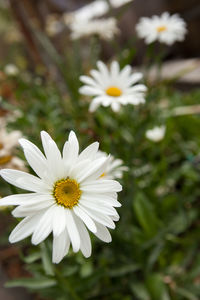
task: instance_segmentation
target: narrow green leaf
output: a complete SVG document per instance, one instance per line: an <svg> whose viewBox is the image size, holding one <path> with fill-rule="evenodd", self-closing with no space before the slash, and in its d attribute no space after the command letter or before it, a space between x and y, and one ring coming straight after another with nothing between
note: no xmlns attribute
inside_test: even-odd
<svg viewBox="0 0 200 300"><path fill-rule="evenodd" d="M41 258L41 256L40 252L36 252L32 253L29 255L25 257L23 257L24 262L28 264L30 264L36 261Z"/></svg>
<svg viewBox="0 0 200 300"><path fill-rule="evenodd" d="M45 273L47 274L45 275L54 275L54 271L50 255L49 256L48 250L44 242L40 245L42 257L42 261Z"/></svg>
<svg viewBox="0 0 200 300"><path fill-rule="evenodd" d="M32 278L21 278L16 280L8 281L5 285L5 287L9 288L12 287L23 287L33 289L37 289L48 288L56 285L56 280L52 279L42 278L36 278L38 279Z"/></svg>
<svg viewBox="0 0 200 300"><path fill-rule="evenodd" d="M154 273L156 274L152 274L147 278L146 283L147 288L151 296L151 300L170 300L170 297L166 286L161 275Z"/></svg>
<svg viewBox="0 0 200 300"><path fill-rule="evenodd" d="M155 213L153 206L148 200L143 193L138 193L134 199L133 205L134 211L136 215L138 221L141 226L145 232L148 236L151 236L155 234L157 230L159 225L159 221Z"/></svg>
<svg viewBox="0 0 200 300"><path fill-rule="evenodd" d="M183 288L176 288L176 293L182 296L186 299L191 300L197 300L200 299L196 297L192 292L187 290Z"/></svg>

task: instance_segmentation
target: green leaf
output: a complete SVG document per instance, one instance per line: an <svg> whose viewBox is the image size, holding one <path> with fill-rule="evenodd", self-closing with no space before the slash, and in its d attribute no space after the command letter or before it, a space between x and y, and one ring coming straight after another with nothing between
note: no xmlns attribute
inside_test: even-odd
<svg viewBox="0 0 200 300"><path fill-rule="evenodd" d="M57 281L53 279L41 278L36 278L38 279L32 278L21 278L16 280L8 281L5 285L5 287L9 288L12 287L23 287L33 289L37 289L48 288L56 285Z"/></svg>
<svg viewBox="0 0 200 300"><path fill-rule="evenodd" d="M120 268L114 269L108 272L109 277L118 277L123 276L129 273L135 272L141 268L142 267L138 264L129 264L131 265L123 266Z"/></svg>
<svg viewBox="0 0 200 300"><path fill-rule="evenodd" d="M150 237L154 235L158 229L160 223L155 213L153 206L148 200L143 193L138 193L134 199L133 205L134 211L136 215L138 221L141 226L147 235Z"/></svg>
<svg viewBox="0 0 200 300"><path fill-rule="evenodd" d="M24 262L28 264L30 264L36 261L41 258L41 256L40 252L34 252L29 255L25 257L23 257Z"/></svg>
<svg viewBox="0 0 200 300"><path fill-rule="evenodd" d="M40 245L42 257L42 261L45 273L47 274L45 275L54 275L54 271L50 255L49 256L48 250L44 242Z"/></svg>
<svg viewBox="0 0 200 300"><path fill-rule="evenodd" d="M170 300L170 297L166 286L161 275L154 273L156 274L152 274L147 278L146 283L147 288L151 296L151 300Z"/></svg>
<svg viewBox="0 0 200 300"><path fill-rule="evenodd" d="M187 290L183 288L176 288L177 295L178 294L182 296L186 299L191 300L197 300L200 298L197 298L194 294Z"/></svg>
<svg viewBox="0 0 200 300"><path fill-rule="evenodd" d="M136 297L140 300L151 300L150 296L146 288L143 284L139 283L134 283L131 285L131 289Z"/></svg>

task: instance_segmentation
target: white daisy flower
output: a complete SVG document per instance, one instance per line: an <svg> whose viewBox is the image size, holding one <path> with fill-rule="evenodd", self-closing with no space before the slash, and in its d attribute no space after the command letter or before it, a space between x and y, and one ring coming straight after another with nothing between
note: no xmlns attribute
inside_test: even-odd
<svg viewBox="0 0 200 300"><path fill-rule="evenodd" d="M85 21L80 21L72 22L69 26L71 30L71 38L74 39L78 39L83 37L87 37L93 35L97 35L101 38L107 40L109 40L113 38L119 31L118 26L117 28L117 23L116 19L112 17L112 18L101 19L97 19Z"/></svg>
<svg viewBox="0 0 200 300"><path fill-rule="evenodd" d="M115 159L115 157L111 155L110 154L107 166L104 172L104 173L101 174L100 178L106 179L104 178L111 179L121 179L123 176L123 172L129 170L129 168L123 165L123 160L119 159ZM100 151L98 151L96 158L105 157L103 158L108 157L107 153Z"/></svg>
<svg viewBox="0 0 200 300"><path fill-rule="evenodd" d="M70 133L69 137L64 146L62 156L56 144L46 132L42 131L41 136L45 155L33 144L27 140L23 139L18 140L23 148L26 159L38 177L16 170L5 169L0 171L1 176L8 182L20 188L30 191L30 193L11 195L0 200L0 206L15 205L19 205L11 213L16 217L25 217L12 232L9 238L11 243L19 241L31 235L33 244L37 245L47 238L52 231L53 235L53 255L52 259L54 263L59 263L68 252L71 242L74 253L81 250L85 257L91 256L91 243L89 234L86 227L98 237L105 242L111 242L111 236L107 228L115 229L115 225L113 221L117 221L120 217L114 207L118 207L122 205L117 201L117 192L121 191L122 187L117 181L105 179L100 179L101 174L105 172L109 158L96 158L99 144L96 142L92 144L79 154L79 144L74 132Z"/></svg>
<svg viewBox="0 0 200 300"><path fill-rule="evenodd" d="M140 38L144 38L146 43L149 44L157 40L162 43L164 43L168 45L172 45L175 41L183 41L186 33L187 32L186 25L185 21L181 18L180 18L178 14L172 15L170 15L167 11L160 16L153 16L152 18L142 17L139 22L136 26L136 30L138 35Z"/></svg>
<svg viewBox="0 0 200 300"><path fill-rule="evenodd" d="M66 13L63 15L63 19L66 25L68 25L71 23L80 22L84 22L88 21L92 19L101 17L107 13L108 13L109 9L109 6L107 2L103 0L98 0L90 3L70 13Z"/></svg>
<svg viewBox="0 0 200 300"><path fill-rule="evenodd" d="M101 105L106 106L110 106L115 112L119 111L121 105L131 104L136 105L140 104L145 102L144 96L147 89L145 85L141 84L136 84L143 77L142 73L132 73L131 66L128 65L120 71L119 63L114 60L111 64L110 71L104 63L98 60L97 64L98 70L91 70L90 73L92 77L86 76L81 76L80 79L85 85L80 88L79 92L84 95L93 96L94 98L90 106L90 111L93 112Z"/></svg>
<svg viewBox="0 0 200 300"><path fill-rule="evenodd" d="M161 126L159 127L157 126L150 130L147 130L145 135L147 136L145 137L152 141L157 142L161 141L164 137L165 136L166 128L165 126Z"/></svg>

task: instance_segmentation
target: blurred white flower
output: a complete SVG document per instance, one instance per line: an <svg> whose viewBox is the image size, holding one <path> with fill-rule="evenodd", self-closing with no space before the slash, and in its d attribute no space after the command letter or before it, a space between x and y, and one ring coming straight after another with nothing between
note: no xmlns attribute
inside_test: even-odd
<svg viewBox="0 0 200 300"><path fill-rule="evenodd" d="M109 0L109 1L112 6L112 7L117 8L131 2L133 2L133 0Z"/></svg>
<svg viewBox="0 0 200 300"><path fill-rule="evenodd" d="M157 15L152 16L152 18L142 17L139 21L139 22L136 26L136 30L138 35L140 38L144 38L146 43L149 44L157 40L162 43L164 43L168 45L172 45L175 41L183 41L185 37L186 31L187 33L186 25L185 21L181 18L180 18L178 14L172 15L170 15L167 11L160 16L155 16Z"/></svg>
<svg viewBox="0 0 200 300"><path fill-rule="evenodd" d="M70 24L71 33L71 37L72 39L76 39L93 35L97 35L103 39L108 40L112 39L119 31L118 27L117 26L117 22L115 18L108 18L106 19L99 19L84 21L77 21Z"/></svg>
<svg viewBox="0 0 200 300"><path fill-rule="evenodd" d="M144 96L147 89L145 85L141 84L136 84L143 77L142 73L132 73L132 69L130 65L125 66L120 72L119 62L113 61L111 64L110 71L107 67L102 61L98 61L97 64L98 70L90 70L91 77L87 76L81 76L80 79L85 85L80 88L79 92L84 95L93 96L94 98L90 106L90 111L93 112L101 105L106 106L111 106L112 110L118 112L121 106L129 104L137 105L145 102Z"/></svg>
<svg viewBox="0 0 200 300"><path fill-rule="evenodd" d="M66 25L69 25L70 23L79 22L85 22L90 20L99 18L105 15L109 12L110 8L109 4L107 1L103 0L96 0L70 13L65 13L63 16L63 20ZM117 8L133 1L134 0L109 0L110 4L113 8Z"/></svg>
<svg viewBox="0 0 200 300"><path fill-rule="evenodd" d="M123 177L123 173L124 171L128 171L129 169L128 167L123 165L123 161L120 159L115 159L115 157L111 155L109 155L109 157L108 163L106 168L104 172L104 173L101 174L101 178L106 179L104 178L111 179L120 179ZM108 157L108 156L105 152L99 151L98 152L96 157L98 158L105 157L103 158Z"/></svg>
<svg viewBox="0 0 200 300"><path fill-rule="evenodd" d="M19 70L17 66L13 64L7 64L4 68L4 70L5 74L11 76L15 76L19 74Z"/></svg>
<svg viewBox="0 0 200 300"><path fill-rule="evenodd" d="M71 13L66 13L63 15L63 19L66 25L70 25L68 24L73 23L80 22L78 23L85 22L86 22L92 19L101 17L106 14L109 10L109 6L107 2L103 0L98 0L90 3Z"/></svg>
<svg viewBox="0 0 200 300"><path fill-rule="evenodd" d="M19 141L24 151L27 161L38 176L38 177L16 170L4 169L0 171L1 176L9 183L26 190L31 191L31 193L19 194L13 195L0 199L0 206L15 205L19 205L11 212L15 217L24 218L15 228L12 232L9 238L11 243L17 242L31 235L33 244L37 245L47 238L52 231L53 235L53 262L58 264L68 252L71 242L74 253L80 249L85 257L91 256L91 241L87 228L99 238L105 242L111 242L111 236L107 228L115 229L115 221L119 220L119 216L115 208L121 206L117 199L117 192L121 191L122 187L117 181L99 178L105 172L109 158L96 158L99 145L97 141L89 146L79 154L79 144L74 132L71 132L63 148L63 154L62 156L56 144L48 134L43 131L41 135L45 156L34 144L27 140L23 139Z"/></svg>
<svg viewBox="0 0 200 300"><path fill-rule="evenodd" d="M20 131L15 131L7 132L5 124L1 124L0 131L0 169L5 168L17 169L24 170L26 169L25 166L24 162L20 159L13 155L13 153L15 149L18 145L18 139L22 137L22 135ZM4 123L5 122L1 120L1 122L3 122Z"/></svg>
<svg viewBox="0 0 200 300"><path fill-rule="evenodd" d="M146 132L146 138L147 138L152 141L157 142L161 141L164 137L165 136L166 128L167 127L163 126L157 127L159 126L152 128L154 129L148 130Z"/></svg>

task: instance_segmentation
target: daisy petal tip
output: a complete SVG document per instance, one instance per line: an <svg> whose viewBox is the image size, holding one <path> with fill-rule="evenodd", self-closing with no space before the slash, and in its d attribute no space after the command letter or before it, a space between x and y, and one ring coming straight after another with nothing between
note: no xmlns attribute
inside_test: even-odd
<svg viewBox="0 0 200 300"><path fill-rule="evenodd" d="M50 138L49 134L45 131L43 129L40 133L41 137L41 139Z"/></svg>
<svg viewBox="0 0 200 300"><path fill-rule="evenodd" d="M112 237L110 236L111 237L104 242L108 243L111 243L112 241Z"/></svg>
<svg viewBox="0 0 200 300"><path fill-rule="evenodd" d="M8 239L11 244L15 243L15 239L12 239L14 238L10 235Z"/></svg>
<svg viewBox="0 0 200 300"><path fill-rule="evenodd" d="M90 257L92 253L91 252L89 253L86 254L86 253L83 254L85 258L89 258Z"/></svg>
<svg viewBox="0 0 200 300"><path fill-rule="evenodd" d="M75 133L72 129L69 134L69 138L77 138Z"/></svg>
<svg viewBox="0 0 200 300"><path fill-rule="evenodd" d="M52 263L55 264L59 264L61 262L62 258L59 259L57 258L52 257Z"/></svg>
<svg viewBox="0 0 200 300"><path fill-rule="evenodd" d="M26 141L27 140L23 138L19 138L21 139L18 139L19 144L22 146L23 146L23 145Z"/></svg>

